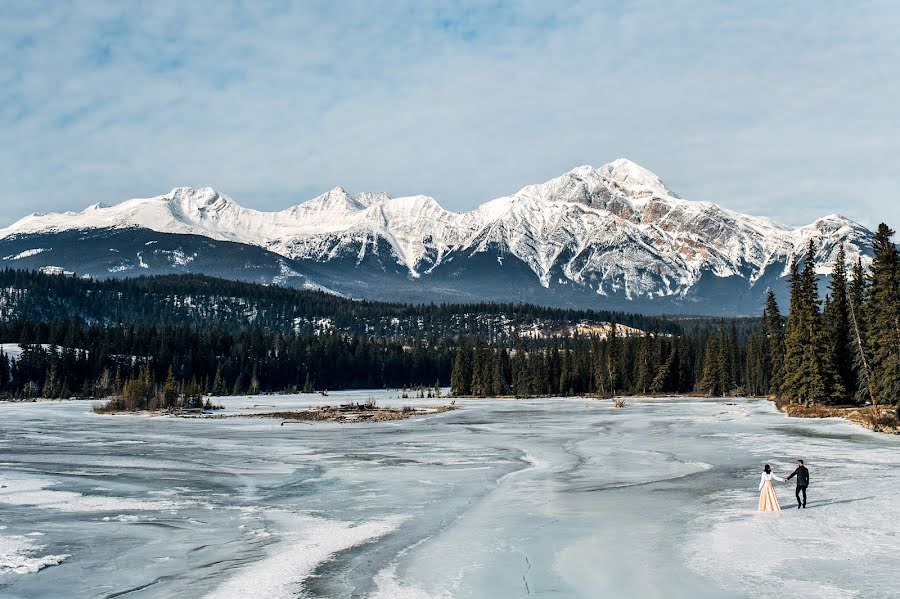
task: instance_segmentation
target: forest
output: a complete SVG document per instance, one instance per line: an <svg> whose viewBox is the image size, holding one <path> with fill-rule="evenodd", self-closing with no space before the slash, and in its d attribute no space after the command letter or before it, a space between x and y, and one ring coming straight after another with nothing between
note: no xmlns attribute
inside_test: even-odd
<svg viewBox="0 0 900 599"><path fill-rule="evenodd" d="M562 310L515 304L412 305L359 302L322 293L223 281L206 277L180 276L98 281L12 270L0 271L0 342L18 350L0 354L0 394L11 398L116 397L129 409L197 406L202 396L355 388L450 387L454 396L512 396L674 394L775 396L806 405L897 404L900 393L900 259L889 228L882 224L876 233L870 269L858 261L848 274L843 249L835 262L823 301L812 259L816 247L811 240L806 257L790 266L791 297L785 318L771 292L760 318L717 320L692 319L688 326L678 320L616 313ZM565 325L584 321L613 323L601 334L580 334ZM623 326L639 328L643 333L622 335ZM541 334L523 334L539 323Z"/></svg>
<svg viewBox="0 0 900 599"><path fill-rule="evenodd" d="M611 328L603 338L560 338L548 347L495 347L478 340L473 344L464 339L456 352L451 379L453 394L482 396L505 395L660 394L679 393L772 396L800 404L851 405L856 404L897 405L900 397L900 258L889 227L883 224L877 230L873 246L874 259L867 273L859 260L848 275L845 267L846 257L842 247L834 263L824 301L820 300L818 278L814 269L815 242L810 241L803 261L790 264L790 306L785 319L771 291L761 317L748 335L739 335L736 321L721 321L717 329L670 335L647 334L637 338L622 338Z"/></svg>
<svg viewBox="0 0 900 599"><path fill-rule="evenodd" d="M291 331L303 335L313 335L332 330L347 334L404 339L413 338L434 342L443 338L470 335L495 340L522 326L550 327L567 322L615 322L642 330L667 332L675 326L671 321L657 317L606 311L557 309L527 304L480 303L468 304L414 304L384 303L350 299L325 292L239 282L199 275L174 275L101 280L49 275L33 271L0 269L0 322L23 320L34 322L73 319L85 322L111 324L215 326L231 332L239 332L251 326L270 331Z"/></svg>

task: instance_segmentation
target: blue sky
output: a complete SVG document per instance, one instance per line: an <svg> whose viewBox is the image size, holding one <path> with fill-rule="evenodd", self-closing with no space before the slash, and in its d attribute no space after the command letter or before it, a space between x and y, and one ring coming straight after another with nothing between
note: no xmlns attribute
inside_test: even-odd
<svg viewBox="0 0 900 599"><path fill-rule="evenodd" d="M460 2L99 2L9 1L0 5L0 227L32 211L79 210L91 203L157 195L179 185L214 187L250 207L280 210L340 184L351 191L384 190L394 195L425 193L452 209L463 210L578 166L627 157L656 172L678 194L799 225L836 211L871 226L883 219L900 228L900 5L892 2Z"/></svg>

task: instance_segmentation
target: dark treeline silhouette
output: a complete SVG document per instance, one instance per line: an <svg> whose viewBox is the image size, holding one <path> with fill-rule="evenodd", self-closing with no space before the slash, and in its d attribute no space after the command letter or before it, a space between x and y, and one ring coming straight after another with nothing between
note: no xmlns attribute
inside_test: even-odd
<svg viewBox="0 0 900 599"><path fill-rule="evenodd" d="M557 310L524 305L485 304L425 306L358 302L325 294L187 276L97 282L11 270L0 272L0 342L18 344L22 353L14 360L0 351L0 394L18 397L117 397L129 408L150 405L196 407L197 396L322 389L427 386L449 382L455 395L510 396L703 393L709 395L768 395L803 404L856 404L897 405L900 394L900 259L889 228L882 224L875 235L871 269L857 262L848 276L843 248L837 254L826 298L821 301L814 266L815 245L811 240L805 257L790 266L791 301L786 319L770 292L761 318L676 320L601 312ZM624 336L615 324L599 335L572 334L572 325L588 320L643 328L643 335ZM546 327L538 334L525 325L538 320Z"/></svg>
<svg viewBox="0 0 900 599"><path fill-rule="evenodd" d="M145 381L153 388L163 384L171 371L180 394L191 384L204 394L222 395L278 391L310 391L314 389L399 387L404 385L433 386L439 379L448 380L453 351L448 344L429 345L413 340L408 345L397 341L341 335L333 333L314 336L274 333L252 328L236 333L215 327L87 325L75 320L41 323L18 321L0 326L0 339L7 342L14 339L23 349L15 361L0 351L0 388L4 394L20 397L104 397L122 394L131 381Z"/></svg>
<svg viewBox="0 0 900 599"><path fill-rule="evenodd" d="M882 223L876 232L873 244L873 261L867 272L858 260L848 278L845 268L845 255L842 247L836 259L824 304L819 299L816 275L813 265L814 243L810 242L803 265L793 264L791 270L791 305L783 339L783 353L774 387L776 394L793 402L807 404L848 404L897 405L900 400L900 253L891 238L895 232Z"/></svg>
<svg viewBox="0 0 900 599"><path fill-rule="evenodd" d="M638 394L699 392L711 395L768 395L803 404L853 405L867 403L900 407L900 258L891 238L894 232L882 223L875 234L873 263L867 273L858 259L849 278L845 270L846 256L843 247L838 251L824 303L820 298L814 264L815 244L811 239L802 262L790 264L791 297L788 317L783 319L773 292L769 291L762 318L724 320L713 330L705 318L679 322L679 335L651 334L622 338L612 327L604 337L555 339L546 346L491 347L479 340L459 343L450 380L454 394L479 396L508 395Z"/></svg>
<svg viewBox="0 0 900 599"><path fill-rule="evenodd" d="M305 335L317 334L327 329L355 335L421 339L434 343L442 339L463 335L480 336L495 342L508 335L511 329L522 325L612 321L643 330L677 332L677 324L664 318L606 311L557 309L527 304L476 303L466 304L400 304L353 300L322 292L231 281L199 275L178 275L101 280L49 275L33 271L6 269L0 272L0 322L18 318L31 321L76 319L95 323L161 325L215 325L233 332L242 330L251 325L270 331L290 331Z"/></svg>

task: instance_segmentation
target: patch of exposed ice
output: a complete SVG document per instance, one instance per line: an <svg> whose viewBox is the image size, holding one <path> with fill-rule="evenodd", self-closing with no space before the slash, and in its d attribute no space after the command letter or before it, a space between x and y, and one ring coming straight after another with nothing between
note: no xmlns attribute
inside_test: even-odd
<svg viewBox="0 0 900 599"><path fill-rule="evenodd" d="M369 599L443 599L453 597L449 591L445 591L439 595L430 594L425 590L417 586L410 584L404 584L399 581L396 574L396 565L392 565L378 572L374 579L377 588L376 592L370 595Z"/></svg>
<svg viewBox="0 0 900 599"><path fill-rule="evenodd" d="M3 482L7 487L0 489L0 504L22 506L32 506L66 512L104 512L162 510L172 510L184 507L185 503L158 499L141 499L120 497L85 495L76 492L55 490L51 488L58 482L33 479L8 479Z"/></svg>
<svg viewBox="0 0 900 599"><path fill-rule="evenodd" d="M46 547L35 542L30 536L13 535L11 536L0 536L0 575L7 574L24 574L35 573L44 568L58 564L68 558L70 554L50 555L38 555Z"/></svg>
<svg viewBox="0 0 900 599"><path fill-rule="evenodd" d="M289 525L292 531L284 534L281 541L274 544L272 552L261 560L247 565L206 597L224 599L252 597L258 599L277 598L292 596L303 582L310 577L318 566L327 561L336 553L371 541L395 531L406 518L402 516L391 516L358 524L305 516L292 516Z"/></svg>

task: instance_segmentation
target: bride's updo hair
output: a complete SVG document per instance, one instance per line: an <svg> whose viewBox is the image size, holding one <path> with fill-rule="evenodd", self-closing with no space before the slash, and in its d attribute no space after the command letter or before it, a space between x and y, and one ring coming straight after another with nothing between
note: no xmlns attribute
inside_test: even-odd
<svg viewBox="0 0 900 599"><path fill-rule="evenodd" d="M771 473L771 469L769 465L767 463L764 467L764 472L767 474Z"/></svg>

